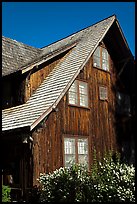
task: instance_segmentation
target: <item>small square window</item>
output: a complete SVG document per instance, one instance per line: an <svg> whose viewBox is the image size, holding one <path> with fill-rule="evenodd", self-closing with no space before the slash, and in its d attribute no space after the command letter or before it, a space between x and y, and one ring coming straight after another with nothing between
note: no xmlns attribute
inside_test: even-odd
<svg viewBox="0 0 137 204"><path fill-rule="evenodd" d="M100 86L99 89L99 96L100 100L107 100L108 98L108 92L107 87L103 86Z"/></svg>

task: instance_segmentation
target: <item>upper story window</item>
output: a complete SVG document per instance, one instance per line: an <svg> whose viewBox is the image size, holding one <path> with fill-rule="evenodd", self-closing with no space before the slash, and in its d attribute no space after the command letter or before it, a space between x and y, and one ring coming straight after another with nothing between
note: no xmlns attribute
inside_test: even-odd
<svg viewBox="0 0 137 204"><path fill-rule="evenodd" d="M109 71L109 56L108 52L104 47L98 46L93 55L93 66L101 69L107 71Z"/></svg>
<svg viewBox="0 0 137 204"><path fill-rule="evenodd" d="M69 93L69 104L74 105L85 107L88 107L88 86L86 82L75 80L71 87L70 86Z"/></svg>
<svg viewBox="0 0 137 204"><path fill-rule="evenodd" d="M65 137L64 140L64 163L65 167L69 167L73 164L76 163L88 165L88 138L75 136L76 137Z"/></svg>
<svg viewBox="0 0 137 204"><path fill-rule="evenodd" d="M99 96L100 100L107 100L108 98L108 92L107 87L103 86L99 86Z"/></svg>

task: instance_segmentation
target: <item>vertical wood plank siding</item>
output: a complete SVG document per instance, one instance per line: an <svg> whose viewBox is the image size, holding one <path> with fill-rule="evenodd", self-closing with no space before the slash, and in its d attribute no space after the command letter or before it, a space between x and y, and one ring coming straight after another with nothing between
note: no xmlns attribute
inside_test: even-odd
<svg viewBox="0 0 137 204"><path fill-rule="evenodd" d="M50 172L62 166L63 166L63 135L73 135L88 136L89 140L89 150L90 164L92 164L93 157L93 153L94 149L96 149L98 156L103 156L105 150L115 150L117 149L115 129L115 118L114 114L115 110L115 96L113 84L115 84L115 69L111 60L110 72L106 72L93 67L92 64L93 58L91 57L83 69L78 76L77 79L87 81L89 88L89 108L82 108L74 106L68 105L68 95L66 94L62 99L58 105L56 111L51 112L47 119L41 122L40 126L35 129L33 133L34 144L33 148L34 166L34 172L33 181L34 185L39 183L36 180L41 172ZM99 85L105 85L108 89L108 101L103 101L99 99Z"/></svg>
<svg viewBox="0 0 137 204"><path fill-rule="evenodd" d="M67 53L68 51L65 52L65 53L58 55L60 56L55 57L52 59L44 63L44 65L39 65L39 69L32 72L33 73L29 72L29 73L27 77L26 76L25 85L25 97L24 101L26 102L30 97L36 90L41 84L44 80L50 73L53 69L63 58Z"/></svg>
<svg viewBox="0 0 137 204"><path fill-rule="evenodd" d="M48 75L52 70L55 65L57 65L57 64L59 61L59 59L55 61L48 65L47 65L42 69L38 70L38 71L31 74L29 77L29 74L26 80L27 80L27 81L25 89L25 103L35 91L40 85L43 81Z"/></svg>

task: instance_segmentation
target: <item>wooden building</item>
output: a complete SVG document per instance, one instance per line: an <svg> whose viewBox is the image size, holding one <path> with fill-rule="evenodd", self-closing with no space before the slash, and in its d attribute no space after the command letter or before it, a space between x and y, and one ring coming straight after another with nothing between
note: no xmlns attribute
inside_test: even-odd
<svg viewBox="0 0 137 204"><path fill-rule="evenodd" d="M134 59L115 14L93 25L45 47L38 49L5 37L2 38L2 132L2 156L3 184L7 184L8 175L12 175L11 185L13 190L19 191L20 194L25 200L26 192L38 183L37 179L42 172L48 173L62 166L70 166L73 162L78 163L86 163L89 167L92 165L94 149L96 150L98 158L102 157L105 151L111 150L114 152L117 150L121 152L123 158L126 162L133 163L134 157L134 138L135 96Z"/></svg>

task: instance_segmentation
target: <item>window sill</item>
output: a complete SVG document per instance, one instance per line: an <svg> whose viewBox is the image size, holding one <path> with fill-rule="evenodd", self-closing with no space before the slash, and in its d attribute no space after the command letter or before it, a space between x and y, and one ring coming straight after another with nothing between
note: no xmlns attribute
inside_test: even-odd
<svg viewBox="0 0 137 204"><path fill-rule="evenodd" d="M98 69L99 70L110 74L110 71L105 70L101 68L93 66L93 68Z"/></svg>
<svg viewBox="0 0 137 204"><path fill-rule="evenodd" d="M68 104L68 106L76 108L87 109L85 110L90 110L90 108L88 107L81 106L72 104Z"/></svg>

